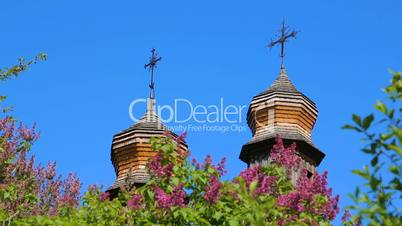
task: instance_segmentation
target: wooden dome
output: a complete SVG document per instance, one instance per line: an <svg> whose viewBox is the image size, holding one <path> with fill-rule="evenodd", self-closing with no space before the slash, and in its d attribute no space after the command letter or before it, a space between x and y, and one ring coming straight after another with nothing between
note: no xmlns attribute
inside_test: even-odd
<svg viewBox="0 0 402 226"><path fill-rule="evenodd" d="M123 187L127 187L138 186L146 183L149 177L146 167L149 160L158 153L152 149L150 142L151 137L162 137L168 132L172 137L177 137L177 135L167 129L160 120L153 110L153 99L149 99L148 109L144 116L139 121L129 128L114 135L111 150L111 160L115 170L116 179L112 186L108 190L113 196L117 195L118 190ZM179 151L186 152L188 151L187 144L182 141L178 141L181 142L177 144Z"/></svg>
<svg viewBox="0 0 402 226"><path fill-rule="evenodd" d="M240 156L240 159L249 165L260 162L268 157L268 153L272 146L276 137L281 136L287 145L296 141L299 153L311 167L319 165L325 155L312 144L311 133L317 118L318 110L314 102L297 90L293 84L289 79L284 68L282 68L280 74L271 86L266 90L254 97L250 104L247 115L247 122L253 136L251 140L243 146Z"/></svg>

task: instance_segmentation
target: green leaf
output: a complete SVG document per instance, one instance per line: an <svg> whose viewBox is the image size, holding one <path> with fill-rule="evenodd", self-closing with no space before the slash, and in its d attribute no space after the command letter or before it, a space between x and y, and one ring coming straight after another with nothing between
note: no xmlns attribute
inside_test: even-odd
<svg viewBox="0 0 402 226"><path fill-rule="evenodd" d="M364 121L363 119L363 123L362 127L366 130L369 128L374 119L374 115L372 114L368 115L370 116L365 117Z"/></svg>
<svg viewBox="0 0 402 226"><path fill-rule="evenodd" d="M369 177L367 173L363 171L359 170L352 170L352 173L360 176L366 179L369 179Z"/></svg>
<svg viewBox="0 0 402 226"><path fill-rule="evenodd" d="M214 213L213 218L217 220L218 220L223 216L222 212L218 211Z"/></svg>
<svg viewBox="0 0 402 226"><path fill-rule="evenodd" d="M396 175L399 175L399 168L396 166L391 166L389 169L390 172Z"/></svg>
<svg viewBox="0 0 402 226"><path fill-rule="evenodd" d="M172 177L171 180L174 185L178 185L180 183L179 178L175 177Z"/></svg>
<svg viewBox="0 0 402 226"><path fill-rule="evenodd" d="M239 224L239 223L236 219L233 219L229 220L229 225L232 226L238 226Z"/></svg>
<svg viewBox="0 0 402 226"><path fill-rule="evenodd" d="M369 154L374 154L375 152L375 150L366 148L362 149L363 152Z"/></svg>
<svg viewBox="0 0 402 226"><path fill-rule="evenodd" d="M250 183L249 190L250 188L250 193L253 194L257 187L258 183L257 179L256 181L255 179L254 181Z"/></svg>
<svg viewBox="0 0 402 226"><path fill-rule="evenodd" d="M355 126L349 125L345 125L341 128L344 129L349 129L354 130L358 132L362 132L363 131L359 128Z"/></svg>
<svg viewBox="0 0 402 226"><path fill-rule="evenodd" d="M375 105L375 109L376 109L381 112L385 114L386 114L387 110L387 108L385 104L381 101L377 101L377 103Z"/></svg>
<svg viewBox="0 0 402 226"><path fill-rule="evenodd" d="M360 188L358 187L356 187L354 195L355 198L358 198L360 194Z"/></svg>
<svg viewBox="0 0 402 226"><path fill-rule="evenodd" d="M402 151L401 147L400 147L396 145L390 144L392 145L388 145L388 148L395 151L398 155L402 155Z"/></svg>
<svg viewBox="0 0 402 226"><path fill-rule="evenodd" d="M394 118L395 110L396 109L391 109L388 113L388 117L392 119Z"/></svg>
<svg viewBox="0 0 402 226"><path fill-rule="evenodd" d="M371 178L370 176L370 181L369 183L372 190L377 190L377 186L381 183L381 180L377 179L376 177L372 176Z"/></svg>
<svg viewBox="0 0 402 226"><path fill-rule="evenodd" d="M378 161L378 156L375 156L371 161L371 166L373 166L373 167L377 165Z"/></svg>
<svg viewBox="0 0 402 226"><path fill-rule="evenodd" d="M352 117L353 121L358 125L362 127L362 124L360 116L359 116L355 114L353 114Z"/></svg>
<svg viewBox="0 0 402 226"><path fill-rule="evenodd" d="M391 133L389 134L381 134L380 137L381 140L386 141L392 137L394 135Z"/></svg>

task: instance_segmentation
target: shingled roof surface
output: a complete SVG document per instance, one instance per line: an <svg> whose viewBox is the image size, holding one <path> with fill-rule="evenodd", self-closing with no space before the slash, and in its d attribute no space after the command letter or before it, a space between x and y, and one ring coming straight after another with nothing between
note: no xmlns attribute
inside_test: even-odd
<svg viewBox="0 0 402 226"><path fill-rule="evenodd" d="M116 136L120 135L127 132L134 130L151 130L156 132L157 131L165 131L166 129L162 122L160 120L158 116L153 112L151 112L147 111L141 119L136 123L132 126L122 131L115 135Z"/></svg>
<svg viewBox="0 0 402 226"><path fill-rule="evenodd" d="M296 93L300 93L293 84L288 77L286 73L285 69L281 69L281 73L280 74L269 88L266 90L257 95L258 96L274 92L285 92Z"/></svg>

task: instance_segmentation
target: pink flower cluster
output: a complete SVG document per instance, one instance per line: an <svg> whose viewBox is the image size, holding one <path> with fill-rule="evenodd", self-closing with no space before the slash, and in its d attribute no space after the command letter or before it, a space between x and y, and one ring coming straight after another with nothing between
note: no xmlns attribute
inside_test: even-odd
<svg viewBox="0 0 402 226"><path fill-rule="evenodd" d="M134 194L128 202L127 205L129 207L132 209L136 210L141 208L142 207L143 207L142 199L141 195L137 194Z"/></svg>
<svg viewBox="0 0 402 226"><path fill-rule="evenodd" d="M88 192L94 193L95 192L98 190L100 190L100 188L96 185L94 184L92 184L88 186Z"/></svg>
<svg viewBox="0 0 402 226"><path fill-rule="evenodd" d="M338 200L339 202L339 196L332 197L332 189L327 188L327 172L324 172L323 175L315 174L310 178L308 178L306 169L298 178L295 191L289 193L278 197L278 205L286 207L294 210L298 212L306 212L313 213L318 215L322 215L325 219L332 220L336 217L336 215L339 211ZM319 195L323 197L328 201L324 204L319 204L316 199Z"/></svg>
<svg viewBox="0 0 402 226"><path fill-rule="evenodd" d="M291 178L290 172L295 171L299 172L298 177L297 175L294 191L292 191L283 195L279 195L275 190L276 177L266 175L263 171L264 166L256 165L249 168L240 173L240 176L245 182L248 188L252 182L257 182L257 186L253 195L258 195L271 194L277 196L277 204L295 211L293 215L286 219L283 219L283 223L290 222L295 219L298 219L298 214L305 212L322 216L328 220L333 220L339 211L338 202L340 197L338 196L333 197L332 190L328 188L327 177L327 171L322 175L315 173L310 179L308 176L307 171L301 163L301 159L296 153L296 146L294 144L289 147L285 147L281 138L277 138L276 143L273 147L270 153L271 160L287 169L289 180ZM318 200L320 196L325 201L323 202Z"/></svg>
<svg viewBox="0 0 402 226"><path fill-rule="evenodd" d="M227 172L225 168L226 160L226 158L225 157L221 159L219 163L215 166L214 164L213 166L213 160L211 156L211 155L208 154L205 158L203 163L202 164L198 162L194 157L192 160L192 165L198 170L202 170L200 169L207 170L210 168L211 168L217 172L221 176L225 175Z"/></svg>
<svg viewBox="0 0 402 226"><path fill-rule="evenodd" d="M274 185L276 181L276 177L274 176L269 176L262 172L262 168L260 165L258 165L251 167L241 172L239 176L244 180L248 188L252 182L256 181L257 183L257 187L253 195L259 195L272 194L274 189Z"/></svg>
<svg viewBox="0 0 402 226"><path fill-rule="evenodd" d="M0 200L0 208L4 210L11 215L18 213L18 216L26 216L39 214L50 215L55 215L60 207L76 207L79 203L79 192L81 184L75 175L70 174L66 179L62 180L61 176L56 177L56 164L47 163L47 167L35 166L35 159L33 155L28 159L27 154L33 142L39 138L39 134L35 130L35 126L28 128L21 124L16 128L14 119L8 116L4 118L0 118L0 147L3 151L0 151L0 179L0 189L15 196L9 199L5 198ZM13 189L18 189L18 192L13 192ZM34 194L34 199L31 198Z"/></svg>
<svg viewBox="0 0 402 226"><path fill-rule="evenodd" d="M170 159L164 159L166 156L161 152L160 152L156 155L148 162L147 167L148 170L151 175L161 178L162 177L170 177L173 175L173 171L174 163L170 161L168 160ZM175 136L170 132L169 131L165 131L165 136L172 139L176 142L184 142L185 136L186 138L186 132L185 132L179 136ZM178 153L180 157L183 161L187 154L187 153ZM178 152L178 149L174 150ZM181 161L180 158L179 161Z"/></svg>
<svg viewBox="0 0 402 226"><path fill-rule="evenodd" d="M157 177L161 177L165 176L168 177L172 176L173 172L173 163L169 163L165 165L162 164L162 155L163 154L159 153L151 159L148 164L148 170L150 174L155 176Z"/></svg>
<svg viewBox="0 0 402 226"><path fill-rule="evenodd" d="M342 223L349 225L358 226L362 226L361 218L357 218L353 220L351 219L352 215L350 211L348 210L346 210L343 215L341 219L342 221Z"/></svg>
<svg viewBox="0 0 402 226"><path fill-rule="evenodd" d="M187 136L187 131L184 131L184 132L180 134L177 138L173 139L177 142L184 142Z"/></svg>
<svg viewBox="0 0 402 226"><path fill-rule="evenodd" d="M183 188L183 184L179 184L181 185L176 186L171 193L171 194L166 193L163 189L156 185L154 185L154 187L155 199L158 205L158 207L167 209L168 208L176 206L184 207L185 205L185 200L186 194Z"/></svg>
<svg viewBox="0 0 402 226"><path fill-rule="evenodd" d="M273 146L270 154L270 158L276 163L287 168L288 169L292 169L300 167L301 159L296 153L296 144L294 143L290 146L286 148L284 145L283 141L279 136L278 138L277 136L275 145Z"/></svg>
<svg viewBox="0 0 402 226"><path fill-rule="evenodd" d="M61 184L61 189L63 191L59 194L58 199L59 206L63 206L74 207L78 205L79 201L79 197L80 193L81 183L76 175L70 173L67 178Z"/></svg>
<svg viewBox="0 0 402 226"><path fill-rule="evenodd" d="M204 199L210 204L215 203L219 200L220 196L220 189L222 186L221 182L219 180L216 176L211 176L213 177L209 178L209 186L206 187L206 190L204 195Z"/></svg>
<svg viewBox="0 0 402 226"><path fill-rule="evenodd" d="M104 201L109 201L110 199L110 193L108 192L102 192L101 194L100 192L99 199L99 200L103 202Z"/></svg>
<svg viewBox="0 0 402 226"><path fill-rule="evenodd" d="M170 138L177 143L184 142L187 136L187 131L185 131L178 136L175 134L167 130L164 132L164 136L168 137L169 138Z"/></svg>
<svg viewBox="0 0 402 226"><path fill-rule="evenodd" d="M220 162L216 165L213 164L213 160L211 156L212 155L207 155L204 160L204 163L200 163L195 159L192 160L192 164L195 168L197 170L201 170L209 174L210 173L211 175L208 176L208 183L209 184L204 187L204 195L203 195L205 202L206 200L209 204L216 203L219 199L221 195L220 190L222 186L222 184L220 181L220 177L224 175L227 172L225 168L226 158L222 158ZM210 170L212 169L212 174Z"/></svg>
<svg viewBox="0 0 402 226"><path fill-rule="evenodd" d="M349 210L346 210L343 216L342 215L342 219L341 219L343 223L344 221L344 223L348 221L349 221L350 217L351 219L351 214Z"/></svg>

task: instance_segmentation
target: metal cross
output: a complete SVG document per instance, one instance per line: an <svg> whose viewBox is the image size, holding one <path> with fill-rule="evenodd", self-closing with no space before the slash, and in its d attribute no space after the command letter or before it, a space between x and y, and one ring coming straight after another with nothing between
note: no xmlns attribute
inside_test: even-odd
<svg viewBox="0 0 402 226"><path fill-rule="evenodd" d="M149 67L150 69L151 75L151 79L149 87L150 87L150 99L154 99L155 98L154 81L154 68L156 68L157 62L161 60L162 58L163 57L158 57L156 53L154 52L157 51L153 48L151 52L152 52L152 57L151 55L149 63L144 65L144 67L145 69Z"/></svg>
<svg viewBox="0 0 402 226"><path fill-rule="evenodd" d="M285 43L291 38L296 38L296 36L298 33L297 31L289 29L285 24L285 18L283 18L282 25L282 27L280 31L280 37L276 40L272 40L271 38L271 42L268 45L268 47L272 49L272 48L278 44L282 45L281 46L281 53L280 58L281 56L282 60L281 68L284 68L285 47Z"/></svg>

